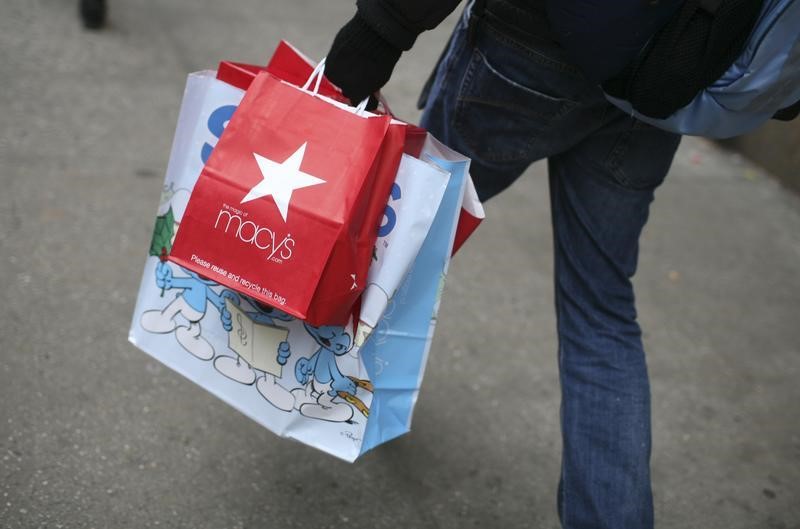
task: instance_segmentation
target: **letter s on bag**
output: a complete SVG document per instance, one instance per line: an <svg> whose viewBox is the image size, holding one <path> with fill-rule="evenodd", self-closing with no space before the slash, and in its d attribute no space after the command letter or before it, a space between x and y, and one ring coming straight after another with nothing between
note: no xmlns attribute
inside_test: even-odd
<svg viewBox="0 0 800 529"><path fill-rule="evenodd" d="M387 204L384 212L385 222L380 227L378 233L378 237L385 237L391 232L396 224L397 219L397 215L393 207ZM392 187L390 197L393 200L399 200L401 197L401 190L399 185L395 182Z"/></svg>
<svg viewBox="0 0 800 529"><path fill-rule="evenodd" d="M224 131L225 127L231 118L237 107L236 105L225 105L214 110L209 117L208 122L208 128L212 135L218 139L219 139ZM205 143L201 150L201 157L203 164L207 163L209 157L214 147L208 143Z"/></svg>

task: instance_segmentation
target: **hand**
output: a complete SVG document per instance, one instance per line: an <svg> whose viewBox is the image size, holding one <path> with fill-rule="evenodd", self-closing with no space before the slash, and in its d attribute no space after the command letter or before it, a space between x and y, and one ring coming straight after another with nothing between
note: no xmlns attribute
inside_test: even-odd
<svg viewBox="0 0 800 529"><path fill-rule="evenodd" d="M173 274L170 265L166 262L159 262L156 267L156 285L163 289L171 289L172 287Z"/></svg>
<svg viewBox="0 0 800 529"><path fill-rule="evenodd" d="M326 59L325 76L334 84L341 88L343 93L355 105L376 92L390 79L394 67L402 52L387 41L368 24L357 13L336 35Z"/></svg>
<svg viewBox="0 0 800 529"><path fill-rule="evenodd" d="M356 384L352 380L347 377L341 377L332 381L332 389L327 393L331 396L336 396L338 392L348 393L352 395L356 395Z"/></svg>
<svg viewBox="0 0 800 529"><path fill-rule="evenodd" d="M309 381L313 373L313 367L309 359L305 358L300 358L295 367L295 375L298 382L302 385L306 385Z"/></svg>
<svg viewBox="0 0 800 529"><path fill-rule="evenodd" d="M232 331L232 316L230 312L224 305L220 311L221 322L224 330L228 332Z"/></svg>
<svg viewBox="0 0 800 529"><path fill-rule="evenodd" d="M287 341L284 341L279 344L278 351L277 362L280 366L286 365L288 359L291 354L290 345Z"/></svg>

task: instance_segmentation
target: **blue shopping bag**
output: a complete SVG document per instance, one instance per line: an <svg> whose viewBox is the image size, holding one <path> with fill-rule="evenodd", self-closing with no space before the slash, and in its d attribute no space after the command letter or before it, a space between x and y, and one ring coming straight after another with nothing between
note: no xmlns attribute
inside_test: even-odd
<svg viewBox="0 0 800 529"><path fill-rule="evenodd" d="M443 288L455 236L457 222L468 177L469 160L451 152L451 159L422 154L451 175L443 199L430 230L410 271L392 299L380 322L359 352L374 387L370 415L361 449L361 453L409 431L413 412L430 350ZM444 154L440 145L439 154Z"/></svg>

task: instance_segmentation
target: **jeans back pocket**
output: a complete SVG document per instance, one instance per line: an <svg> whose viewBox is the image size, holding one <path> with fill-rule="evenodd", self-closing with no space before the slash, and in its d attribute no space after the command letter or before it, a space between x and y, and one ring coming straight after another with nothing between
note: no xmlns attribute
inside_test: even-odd
<svg viewBox="0 0 800 529"><path fill-rule="evenodd" d="M457 99L453 122L455 128L463 141L472 152L466 154L476 159L488 162L529 162L539 157L536 152L546 153L546 134L553 121L568 113L577 103L569 99L547 93L534 87L532 80L536 79L536 64L532 62L530 76L523 82L517 81L502 72L502 64L491 64L486 54L476 47L463 77ZM542 75L556 75L542 68L538 73Z"/></svg>

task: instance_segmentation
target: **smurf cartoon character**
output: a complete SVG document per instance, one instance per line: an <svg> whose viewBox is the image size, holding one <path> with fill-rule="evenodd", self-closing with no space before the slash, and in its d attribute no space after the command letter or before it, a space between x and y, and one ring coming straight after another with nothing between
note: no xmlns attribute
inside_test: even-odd
<svg viewBox="0 0 800 529"><path fill-rule="evenodd" d="M338 367L336 359L348 353L352 342L351 337L343 327L333 326L312 327L304 322L304 327L318 347L310 357L299 358L295 365L295 378L303 387L292 390L295 402L295 407L303 416L334 422L351 422L355 411L348 402L356 406L365 416L369 413L367 407L356 396L356 386L369 385L363 381L343 375ZM278 362L285 365L290 354L288 349L279 354Z"/></svg>
<svg viewBox="0 0 800 529"><path fill-rule="evenodd" d="M179 344L190 353L203 360L209 360L215 356L214 348L202 335L200 321L205 317L209 303L219 311L223 328L227 330L232 328L231 315L226 305L226 300L235 305L239 305L239 297L233 292L224 288L219 295L212 287L217 284L185 269L180 269L188 275L184 277L175 276L172 267L167 261L178 225L189 199L189 191L185 189L174 190L172 183L162 190L161 206L157 217L151 242L150 255L159 258L155 270L155 280L163 298L165 290L182 289L165 308L146 311L141 316L140 323L143 329L149 332L163 334L174 333Z"/></svg>
<svg viewBox="0 0 800 529"><path fill-rule="evenodd" d="M232 326L229 330L229 347L237 356L219 355L214 362L215 368L225 376L241 384L250 385L255 382L257 390L270 404L283 411L290 412L294 407L294 397L290 391L279 384L278 380L282 375L282 366L279 362L279 357L289 355L288 329L279 323L292 321L293 317L279 310L245 297L254 310L245 311L229 303L228 308L233 317ZM257 370L263 374L259 377Z"/></svg>
<svg viewBox="0 0 800 529"><path fill-rule="evenodd" d="M225 330L232 330L232 316L226 305L226 299L238 306L240 298L233 292L224 288L218 295L212 288L216 283L210 280L202 278L194 272L182 269L188 277L175 277L169 263L163 260L157 264L155 271L156 285L163 290L182 289L167 306L160 310L151 310L143 313L140 322L142 328L149 332L162 334L174 333L179 344L190 353L202 360L211 360L215 355L214 347L202 335L200 321L205 317L209 303L219 311L222 325ZM177 318L180 314L189 325L184 324Z"/></svg>

